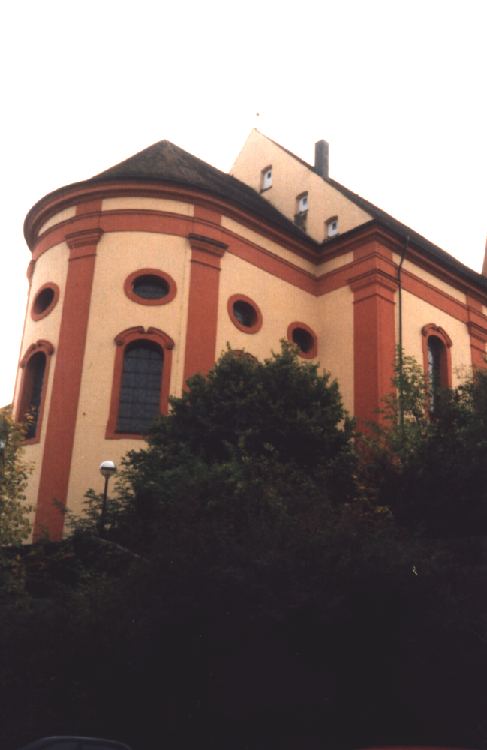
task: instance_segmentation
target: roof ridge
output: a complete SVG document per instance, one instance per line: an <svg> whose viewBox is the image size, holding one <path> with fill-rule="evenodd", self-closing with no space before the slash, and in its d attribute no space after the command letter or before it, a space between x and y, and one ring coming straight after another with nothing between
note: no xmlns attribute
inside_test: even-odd
<svg viewBox="0 0 487 750"><path fill-rule="evenodd" d="M102 171L85 180L96 179L105 175L127 164L136 160L143 155L157 147L169 145L178 148L177 146L167 139L162 139L142 149Z"/></svg>
<svg viewBox="0 0 487 750"><path fill-rule="evenodd" d="M312 171L316 174L319 174L315 170L313 166L300 157L295 154L285 147L256 128L253 129L283 151L301 163Z"/></svg>
<svg viewBox="0 0 487 750"><path fill-rule="evenodd" d="M277 208L267 201L255 190L232 174L224 171L166 139L151 145L86 181L95 183L113 180L128 179L171 182L175 184L188 184L198 188L202 188L215 195L255 211L275 225L279 225L301 240L318 248L319 244L297 226Z"/></svg>
<svg viewBox="0 0 487 750"><path fill-rule="evenodd" d="M372 219L401 234L418 244L431 253L437 259L454 267L465 276L487 284L487 278L478 272L461 262L450 253L432 242L422 235L390 214L332 178L320 175L314 167L286 148L265 134L255 128L258 133L311 171L332 187L336 189L357 206L370 214Z"/></svg>

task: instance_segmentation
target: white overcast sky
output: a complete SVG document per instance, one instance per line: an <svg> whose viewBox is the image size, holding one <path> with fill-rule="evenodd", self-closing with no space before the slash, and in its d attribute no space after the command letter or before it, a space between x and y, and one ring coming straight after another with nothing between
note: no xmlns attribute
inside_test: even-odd
<svg viewBox="0 0 487 750"><path fill-rule="evenodd" d="M255 126L307 161L312 161L314 142L322 137L330 143L330 175L401 220L477 271L481 271L487 228L487 62L485 36L487 7L483 1L381 0L218 2L214 0L177 2L86 0L82 3L53 0L18 0L3 5L0 52L2 105L1 128L2 245L0 254L2 350L0 377L0 406L11 401L26 302L25 272L30 255L23 238L22 223L29 208L45 194L63 185L86 179L159 140L168 139L221 169L228 170L251 128Z"/></svg>

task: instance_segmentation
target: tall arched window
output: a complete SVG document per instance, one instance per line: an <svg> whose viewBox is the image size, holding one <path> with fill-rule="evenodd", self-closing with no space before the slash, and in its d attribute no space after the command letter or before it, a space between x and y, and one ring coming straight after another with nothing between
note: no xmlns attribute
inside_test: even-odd
<svg viewBox="0 0 487 750"><path fill-rule="evenodd" d="M451 340L443 329L433 324L429 324L422 329L423 341L423 353L424 367L427 380L428 390L430 402L430 410L433 411L435 407L435 402L441 389L450 388L452 384L451 369Z"/></svg>
<svg viewBox="0 0 487 750"><path fill-rule="evenodd" d="M160 402L161 380L163 365L163 350L159 345L151 341L139 340L132 343L125 347L119 402L117 425L117 431L124 433L146 433L152 424L160 413Z"/></svg>
<svg viewBox="0 0 487 750"><path fill-rule="evenodd" d="M53 346L47 341L40 340L29 347L20 363L23 372L16 416L17 421L25 423L25 441L36 442L40 439L40 433L48 374L49 359L54 350Z"/></svg>
<svg viewBox="0 0 487 750"><path fill-rule="evenodd" d="M116 352L110 411L106 434L106 438L143 437L160 413L167 413L173 341L168 335L154 328L135 327L124 331L115 338Z"/></svg>

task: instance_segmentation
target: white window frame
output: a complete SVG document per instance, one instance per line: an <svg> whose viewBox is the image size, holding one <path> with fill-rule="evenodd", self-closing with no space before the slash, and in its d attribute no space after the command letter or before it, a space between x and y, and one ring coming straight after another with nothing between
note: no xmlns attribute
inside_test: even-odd
<svg viewBox="0 0 487 750"><path fill-rule="evenodd" d="M272 187L273 178L272 165L270 165L261 171L261 184L260 186L261 192L268 190Z"/></svg>
<svg viewBox="0 0 487 750"><path fill-rule="evenodd" d="M326 237L329 238L335 237L339 234L338 223L338 216L334 216L325 221L326 231Z"/></svg>

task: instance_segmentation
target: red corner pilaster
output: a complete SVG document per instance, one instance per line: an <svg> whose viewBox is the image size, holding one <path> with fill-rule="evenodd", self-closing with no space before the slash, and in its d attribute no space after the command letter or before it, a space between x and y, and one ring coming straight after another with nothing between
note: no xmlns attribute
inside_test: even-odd
<svg viewBox="0 0 487 750"><path fill-rule="evenodd" d="M480 301L467 294L467 315L468 313L467 327L469 332L470 340L471 360L473 368L483 368L487 367L486 355L487 333L487 318L483 313L482 305Z"/></svg>
<svg viewBox="0 0 487 750"><path fill-rule="evenodd" d="M55 541L62 538L64 519L64 508L66 504L82 372L97 245L103 233L100 228L95 227L66 235L66 239L70 252L62 315L45 440L34 529L34 541L47 537Z"/></svg>
<svg viewBox="0 0 487 750"><path fill-rule="evenodd" d="M379 420L378 410L383 404L383 398L392 392L392 381L394 374L394 367L396 339L395 332L395 295L397 284L391 272L393 268L390 260L377 255L374 259L369 255L363 272L350 279L350 286L354 294L353 324L354 328L354 413L360 429L365 429L368 422Z"/></svg>
<svg viewBox="0 0 487 750"><path fill-rule="evenodd" d="M184 381L197 372L207 373L214 364L215 358L218 312L219 277L221 265L221 259L227 247L223 242L204 236L191 233L187 236L191 246L191 268L189 292L187 329L185 355Z"/></svg>

